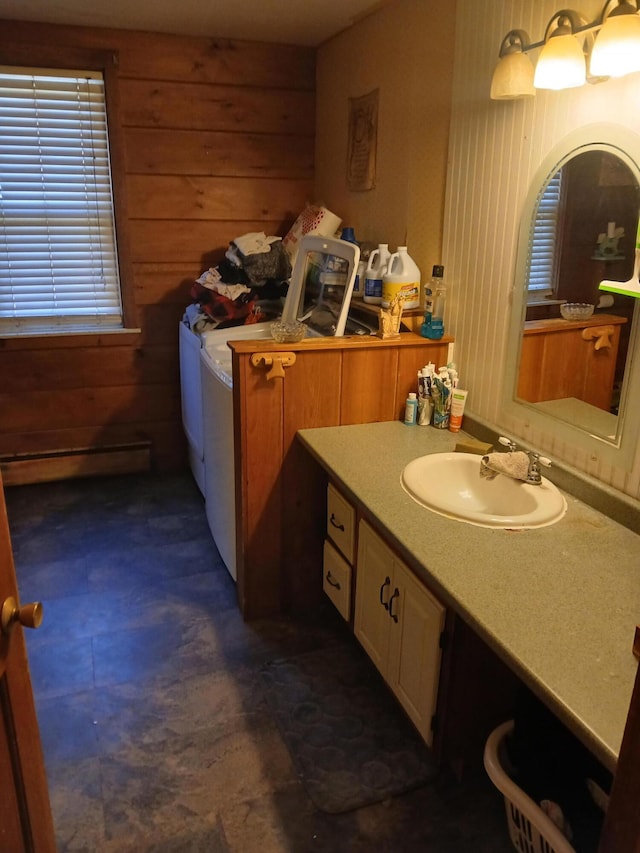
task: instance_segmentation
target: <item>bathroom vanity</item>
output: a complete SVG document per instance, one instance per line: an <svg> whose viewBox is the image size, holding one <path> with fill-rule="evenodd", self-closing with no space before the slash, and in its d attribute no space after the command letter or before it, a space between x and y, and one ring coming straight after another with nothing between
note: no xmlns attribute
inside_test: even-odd
<svg viewBox="0 0 640 853"><path fill-rule="evenodd" d="M460 434L393 422L301 430L299 441L323 469L327 481L354 510L357 523L354 535L358 541L366 524L388 550L390 572L398 562L445 612L486 644L499 661L534 691L611 771L616 767L637 669L632 647L640 606L637 559L639 542L638 535L567 493L567 515L551 526L519 531L484 528L440 516L415 503L403 489L399 480L405 464L422 455L453 451ZM355 591L353 609L358 620L362 546L357 542L351 594ZM455 679L457 662L449 660L447 677ZM433 676L441 694L444 688L436 664ZM448 712L438 695L438 711ZM439 621L437 606L429 618ZM472 691L467 699L477 707Z"/></svg>
<svg viewBox="0 0 640 853"><path fill-rule="evenodd" d="M233 406L235 473L237 584L239 606L246 620L312 609L322 594L318 583L323 539L318 537L318 519L324 515L326 484L320 483L315 465L295 439L299 429L400 419L408 392L417 388L417 371L430 361L439 366L447 363L450 336L434 341L409 332L384 341L374 336L308 338L295 344L265 340L230 341L233 369Z"/></svg>

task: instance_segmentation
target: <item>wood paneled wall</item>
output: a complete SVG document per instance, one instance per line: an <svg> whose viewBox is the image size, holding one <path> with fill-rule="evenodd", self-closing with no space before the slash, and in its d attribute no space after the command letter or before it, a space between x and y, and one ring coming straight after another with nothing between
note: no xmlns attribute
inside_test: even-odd
<svg viewBox="0 0 640 853"><path fill-rule="evenodd" d="M78 48L109 50L118 53L119 129L124 148L127 230L132 276L124 284L133 291L135 333L0 340L0 457L81 447L93 448L150 439L154 468L167 471L185 464L185 444L181 425L178 357L178 323L189 298L190 283L205 269L219 260L231 239L253 229L283 235L311 195L314 163L315 53L311 49L269 44L0 21L0 64L8 47L32 46L33 65L38 65L38 45L55 45L62 51Z"/></svg>

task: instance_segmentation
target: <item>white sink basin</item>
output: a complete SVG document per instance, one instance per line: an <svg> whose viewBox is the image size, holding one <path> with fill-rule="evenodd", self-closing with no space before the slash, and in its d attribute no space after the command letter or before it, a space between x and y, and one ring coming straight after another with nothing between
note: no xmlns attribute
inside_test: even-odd
<svg viewBox="0 0 640 853"><path fill-rule="evenodd" d="M529 484L500 474L491 480L480 477L481 455L451 452L428 455L415 459L406 466L401 475L402 486L413 499L424 507L447 517L484 527L516 529L536 528L553 524L563 517L567 508L565 498L552 483L543 477L540 485Z"/></svg>

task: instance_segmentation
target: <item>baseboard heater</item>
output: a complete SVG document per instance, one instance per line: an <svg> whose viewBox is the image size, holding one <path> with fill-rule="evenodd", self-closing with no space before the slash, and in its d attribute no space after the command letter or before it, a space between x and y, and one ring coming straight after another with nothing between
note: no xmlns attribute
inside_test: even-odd
<svg viewBox="0 0 640 853"><path fill-rule="evenodd" d="M83 477L149 471L151 466L151 441L140 442L98 447L62 449L53 451L24 453L0 457L0 470L4 486L20 485Z"/></svg>

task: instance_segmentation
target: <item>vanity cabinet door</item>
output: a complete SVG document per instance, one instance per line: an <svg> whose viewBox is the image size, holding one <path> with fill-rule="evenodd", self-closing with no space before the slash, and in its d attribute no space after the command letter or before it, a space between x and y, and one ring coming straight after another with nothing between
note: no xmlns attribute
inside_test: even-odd
<svg viewBox="0 0 640 853"><path fill-rule="evenodd" d="M361 521L359 527L354 629L357 638L382 675L386 678L389 641L389 602L392 592L392 578L394 566L394 555L388 547L365 521Z"/></svg>
<svg viewBox="0 0 640 853"><path fill-rule="evenodd" d="M432 722L436 706L441 657L440 638L444 629L445 609L429 592L368 524L363 519L359 528L356 584L355 629L356 637L379 670L426 742L432 744Z"/></svg>
<svg viewBox="0 0 640 853"><path fill-rule="evenodd" d="M392 595L387 679L390 686L426 742L431 745L433 736L432 725L436 707L441 657L441 637L444 630L445 609L401 562L396 559Z"/></svg>

